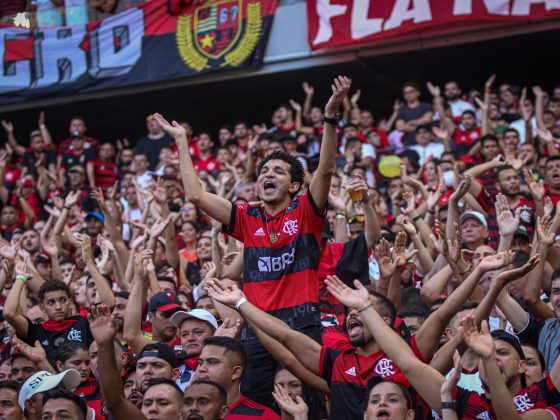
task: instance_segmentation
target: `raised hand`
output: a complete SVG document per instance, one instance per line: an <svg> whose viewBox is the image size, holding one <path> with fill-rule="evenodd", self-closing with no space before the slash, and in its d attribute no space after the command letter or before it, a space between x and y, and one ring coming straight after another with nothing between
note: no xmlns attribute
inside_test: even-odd
<svg viewBox="0 0 560 420"><path fill-rule="evenodd" d="M86 234L81 234L79 233L75 235L75 238L80 247L82 251L84 261L89 262L94 262L94 258L91 243L91 238Z"/></svg>
<svg viewBox="0 0 560 420"><path fill-rule="evenodd" d="M162 128L166 134L173 138L180 143L187 145L187 136L185 128L178 123L178 122L174 120L170 124L160 113L155 113L154 116L156 120Z"/></svg>
<svg viewBox="0 0 560 420"><path fill-rule="evenodd" d="M551 229L553 222L550 216L543 216L537 218L537 222L536 229L538 240L540 244L550 246L554 241L555 236L555 232Z"/></svg>
<svg viewBox="0 0 560 420"><path fill-rule="evenodd" d="M442 140L446 140L449 139L449 132L447 129L434 126L432 130L435 136L440 139Z"/></svg>
<svg viewBox="0 0 560 420"><path fill-rule="evenodd" d="M441 254L445 256L449 253L448 243L445 232L445 228L441 226L442 224L440 220L436 219L436 235L431 234L430 236L434 244L435 249Z"/></svg>
<svg viewBox="0 0 560 420"><path fill-rule="evenodd" d="M444 396L447 398L452 398L453 393L461 377L462 369L461 357L457 349L456 351L455 349L453 357L454 365L454 369L452 372L442 385L440 389L440 393L442 396L442 402Z"/></svg>
<svg viewBox="0 0 560 420"><path fill-rule="evenodd" d="M484 272L497 270L507 266L512 263L515 257L515 252L510 250L494 255L485 257L479 262L478 268Z"/></svg>
<svg viewBox="0 0 560 420"><path fill-rule="evenodd" d="M464 318L461 326L459 326L459 330L462 335L465 342L480 358L486 359L495 356L495 344L489 330L488 323L486 320L482 321L480 333L478 330L473 315L469 315Z"/></svg>
<svg viewBox="0 0 560 420"><path fill-rule="evenodd" d="M303 82L302 87L302 88L304 92L307 96L311 96L314 95L314 87L312 86L307 82Z"/></svg>
<svg viewBox="0 0 560 420"><path fill-rule="evenodd" d="M47 205L44 205L43 208L48 214L56 218L60 217L61 213L59 209L56 207L51 207Z"/></svg>
<svg viewBox="0 0 560 420"><path fill-rule="evenodd" d="M160 236L166 228L169 223L170 223L172 215L169 215L169 216L162 220L161 218L156 221L151 227L149 231L150 237L154 238Z"/></svg>
<svg viewBox="0 0 560 420"><path fill-rule="evenodd" d="M545 93L544 92L540 86L536 85L537 86L533 86L532 90L534 95L538 98L539 97L543 97Z"/></svg>
<svg viewBox="0 0 560 420"><path fill-rule="evenodd" d="M140 246L144 244L148 237L148 234L145 230L142 235L137 236L132 242L130 246L131 247L131 251L135 252Z"/></svg>
<svg viewBox="0 0 560 420"><path fill-rule="evenodd" d="M496 211L497 220L499 228L500 234L504 236L510 236L514 234L517 230L519 225L521 208L517 208L515 212L515 216L513 215L508 203L507 198L502 194L498 194L496 197L495 207Z"/></svg>
<svg viewBox="0 0 560 420"><path fill-rule="evenodd" d="M43 250L48 253L51 257L57 257L60 253L60 249L55 238L52 236L48 238L41 236L41 242Z"/></svg>
<svg viewBox="0 0 560 420"><path fill-rule="evenodd" d="M360 310L369 304L369 291L357 280L353 281L356 289L352 289L346 285L335 275L333 276L328 276L325 280L325 284L329 293L347 307L351 309Z"/></svg>
<svg viewBox="0 0 560 420"><path fill-rule="evenodd" d="M502 272L502 273L493 280L501 287L526 275L536 267L540 261L540 257L539 254L535 254L527 263L520 267Z"/></svg>
<svg viewBox="0 0 560 420"><path fill-rule="evenodd" d="M81 196L81 190L77 190L73 191L70 191L64 200L64 207L70 208L76 204Z"/></svg>
<svg viewBox="0 0 560 420"><path fill-rule="evenodd" d="M101 209L107 209L104 194L101 188L93 188L91 191L90 195L92 199L96 200L98 204Z"/></svg>
<svg viewBox="0 0 560 420"><path fill-rule="evenodd" d="M432 96L436 98L441 96L441 90L439 86L435 85L428 81L426 85L428 90Z"/></svg>
<svg viewBox="0 0 560 420"><path fill-rule="evenodd" d="M466 195L470 188L472 182L472 178L470 175L466 175L464 180L462 180L458 187L453 193L450 198L450 201L452 201L456 204Z"/></svg>
<svg viewBox="0 0 560 420"><path fill-rule="evenodd" d="M229 337L235 339L241 331L241 322L238 318L234 323L230 318L224 318L222 325L218 328L214 334L214 336L220 336Z"/></svg>
<svg viewBox="0 0 560 420"><path fill-rule="evenodd" d="M413 193L408 191L404 191L406 192L403 192L402 197L406 204L405 208L401 209L402 214L407 216L411 214L415 209L416 208L415 197ZM410 235L408 231L406 232ZM398 223L398 218L397 221Z"/></svg>
<svg viewBox="0 0 560 420"><path fill-rule="evenodd" d="M415 190L417 190L422 187L422 183L418 180L413 178L408 175L406 166L403 163L399 164L400 170L401 180L402 180L404 184L409 186Z"/></svg>
<svg viewBox="0 0 560 420"><path fill-rule="evenodd" d="M492 74L487 80L485 83L485 89L491 89L496 78L496 74Z"/></svg>
<svg viewBox="0 0 560 420"><path fill-rule="evenodd" d="M12 341L13 345L13 350L21 353L30 360L36 364L39 364L47 360L46 352L40 342L41 341L36 340L33 347L16 337L13 337Z"/></svg>
<svg viewBox="0 0 560 420"><path fill-rule="evenodd" d="M142 280L143 279L147 278L147 266L153 255L153 250L146 249L135 253L134 256L133 268L134 272L134 277Z"/></svg>
<svg viewBox="0 0 560 420"><path fill-rule="evenodd" d="M159 178L156 184L156 187L154 191L148 190L152 195L157 203L162 204L166 202L167 202L168 198L167 199L167 194L163 179Z"/></svg>
<svg viewBox="0 0 560 420"><path fill-rule="evenodd" d="M392 254L392 259L396 262L398 267L402 267L411 259L416 255L418 251L414 250L409 253L406 252L406 248L407 234L401 231L402 232L398 232L395 240Z"/></svg>
<svg viewBox="0 0 560 420"><path fill-rule="evenodd" d="M545 196L543 200L543 207L544 215L551 216L553 209L554 211L554 206L552 200L550 196Z"/></svg>
<svg viewBox="0 0 560 420"><path fill-rule="evenodd" d="M302 106L299 103L292 99L289 100L290 105L296 112L300 112L302 110Z"/></svg>
<svg viewBox="0 0 560 420"><path fill-rule="evenodd" d="M542 179L538 182L535 181L532 172L528 168L524 168L523 171L525 181L529 189L534 200L540 202L544 198L545 192L544 184Z"/></svg>
<svg viewBox="0 0 560 420"><path fill-rule="evenodd" d="M99 344L108 344L113 342L117 333L117 326L115 321L111 314L111 310L108 305L101 304L99 305L95 305L91 307L91 311L87 316L91 332L95 341Z"/></svg>
<svg viewBox="0 0 560 420"><path fill-rule="evenodd" d="M537 134L539 138L547 143L554 143L556 139L554 137L550 130L542 130L538 128L537 129ZM555 147L553 146L548 146L551 147Z"/></svg>
<svg viewBox="0 0 560 420"><path fill-rule="evenodd" d="M332 95L328 101L325 108L325 114L336 114L340 106L348 92L350 90L351 82L349 78L342 76L338 76L334 81L331 87L332 91Z"/></svg>
<svg viewBox="0 0 560 420"><path fill-rule="evenodd" d="M7 133L12 133L14 132L14 128L13 123L5 120L1 120L1 123L4 129Z"/></svg>
<svg viewBox="0 0 560 420"><path fill-rule="evenodd" d="M409 218L409 217L403 214L401 214L397 216L396 223L401 226L406 233L410 236L416 235L417 231L414 224L413 223Z"/></svg>
<svg viewBox="0 0 560 420"><path fill-rule="evenodd" d="M219 302L231 307L235 307L235 305L240 299L244 297L242 290L235 284L228 288L225 287L219 279L213 279L209 281L208 280L206 290L209 296Z"/></svg>
<svg viewBox="0 0 560 420"><path fill-rule="evenodd" d="M355 107L357 107L359 99L360 99L361 95L361 89L357 89L355 93L352 95L350 100L352 105Z"/></svg>
<svg viewBox="0 0 560 420"><path fill-rule="evenodd" d="M446 187L445 184L440 184L436 190L434 191L429 191L428 196L426 203L428 210L433 210L436 206L444 192L446 191Z"/></svg>
<svg viewBox="0 0 560 420"><path fill-rule="evenodd" d="M0 245L0 256L8 260L9 260L13 261L16 257L16 248L13 246L4 245Z"/></svg>
<svg viewBox="0 0 560 420"><path fill-rule="evenodd" d="M308 408L304 400L300 396L296 396L296 401L293 400L283 386L275 383L275 389L272 393L273 397L282 411L288 414L294 418L294 420L300 420L307 419Z"/></svg>
<svg viewBox="0 0 560 420"><path fill-rule="evenodd" d="M39 115L38 122L38 124L40 128L45 124L46 120L45 112L43 111L41 111Z"/></svg>

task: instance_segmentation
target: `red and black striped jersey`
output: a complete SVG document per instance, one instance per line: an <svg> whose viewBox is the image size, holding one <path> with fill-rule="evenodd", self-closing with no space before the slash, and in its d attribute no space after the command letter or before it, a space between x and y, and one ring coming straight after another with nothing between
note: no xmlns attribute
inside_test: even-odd
<svg viewBox="0 0 560 420"><path fill-rule="evenodd" d="M248 420L252 419L273 420L280 420L281 418L272 410L249 399L242 394L239 400L230 406L229 413L226 418L229 420Z"/></svg>
<svg viewBox="0 0 560 420"><path fill-rule="evenodd" d="M96 186L104 190L114 185L118 178L118 167L115 163L105 162L97 159L91 162L93 164Z"/></svg>
<svg viewBox="0 0 560 420"><path fill-rule="evenodd" d="M320 326L320 317L318 306L318 276L317 272L319 264L321 236L324 223L324 211L319 210L308 193L306 193L292 201L285 211L272 216L266 213L262 206L240 204L232 207L231 221L225 232L244 243L244 283L243 290L248 300L264 311L284 321L292 328L298 330L311 326Z"/></svg>
<svg viewBox="0 0 560 420"><path fill-rule="evenodd" d="M519 391L513 398L517 410L520 414L533 409L545 409L560 403L560 393L556 389L548 373L546 378L540 381L536 382L530 386ZM462 419L497 419L491 402L487 397L476 392L457 387L455 393L457 416Z"/></svg>

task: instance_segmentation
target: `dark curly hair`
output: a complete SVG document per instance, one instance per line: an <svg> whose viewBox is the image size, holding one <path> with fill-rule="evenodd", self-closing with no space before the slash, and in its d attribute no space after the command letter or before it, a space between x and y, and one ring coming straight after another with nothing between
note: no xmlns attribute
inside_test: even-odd
<svg viewBox="0 0 560 420"><path fill-rule="evenodd" d="M70 289L68 285L62 281L54 279L55 280L50 280L43 283L39 289L38 294L39 301L42 302L46 293L51 292L59 291L63 291L71 298L71 293Z"/></svg>
<svg viewBox="0 0 560 420"><path fill-rule="evenodd" d="M300 184L300 189L304 182L304 169L302 163L295 157L287 153L280 151L274 151L268 155L260 161L257 167L257 177L259 176L264 164L272 160L281 160L288 163L290 166L290 173L292 182L296 182ZM293 194L294 196L297 192Z"/></svg>

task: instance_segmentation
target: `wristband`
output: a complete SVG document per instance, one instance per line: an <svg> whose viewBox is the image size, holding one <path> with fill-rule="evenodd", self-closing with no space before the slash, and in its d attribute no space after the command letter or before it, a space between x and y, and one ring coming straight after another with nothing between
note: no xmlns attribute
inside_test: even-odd
<svg viewBox="0 0 560 420"><path fill-rule="evenodd" d="M485 93L490 93L493 91L491 89L485 88Z"/></svg>
<svg viewBox="0 0 560 420"><path fill-rule="evenodd" d="M345 213L341 212L337 212L335 215L335 219L342 220L342 219L346 219L346 217Z"/></svg>
<svg viewBox="0 0 560 420"><path fill-rule="evenodd" d="M429 210L428 208L427 213L428 213L432 215L436 214L435 213L435 211L433 210Z"/></svg>
<svg viewBox="0 0 560 420"><path fill-rule="evenodd" d="M26 283L32 277L26 274L19 274L16 276L16 280L20 280L24 283Z"/></svg>
<svg viewBox="0 0 560 420"><path fill-rule="evenodd" d="M422 216L418 215L414 217L413 216L412 221L415 222L420 219L422 218L420 217Z"/></svg>
<svg viewBox="0 0 560 420"><path fill-rule="evenodd" d="M454 401L442 401L441 404L442 411L444 409L456 410L456 402Z"/></svg>
<svg viewBox="0 0 560 420"><path fill-rule="evenodd" d="M462 277L464 275L468 272L471 271L471 268L469 267L467 267L463 272L459 273Z"/></svg>
<svg viewBox="0 0 560 420"><path fill-rule="evenodd" d="M339 123L341 119L341 115L340 113L336 113L334 117L330 118L325 116L324 118L323 116L323 122L329 124L336 126L338 126Z"/></svg>
<svg viewBox="0 0 560 420"><path fill-rule="evenodd" d="M235 305L235 309L238 310L239 310L240 306L244 303L248 301L247 300L245 296L243 296Z"/></svg>
<svg viewBox="0 0 560 420"><path fill-rule="evenodd" d="M358 311L360 313L373 306L372 303L370 303L363 308Z"/></svg>

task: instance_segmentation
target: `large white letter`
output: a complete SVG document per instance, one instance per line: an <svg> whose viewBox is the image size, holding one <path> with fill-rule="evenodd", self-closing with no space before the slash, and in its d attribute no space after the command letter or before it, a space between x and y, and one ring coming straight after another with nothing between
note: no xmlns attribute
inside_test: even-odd
<svg viewBox="0 0 560 420"><path fill-rule="evenodd" d="M144 14L142 9L135 8L128 11L103 20L101 24L91 35L91 55L92 63L90 71L91 75L97 78L115 77L127 74L142 55L142 41L144 34Z"/></svg>
<svg viewBox="0 0 560 420"><path fill-rule="evenodd" d="M402 25L403 22L407 20L413 19L414 23L418 23L430 20L432 19L431 9L428 0L412 0L412 8L410 5L411 0L397 0L389 18L385 23L384 30L394 29Z"/></svg>
<svg viewBox="0 0 560 420"><path fill-rule="evenodd" d="M319 22L319 28L313 43L315 45L328 41L332 38L333 32L331 22L330 24L330 19L336 16L344 15L347 10L347 5L334 5L329 3L329 0L317 0L317 11Z"/></svg>
<svg viewBox="0 0 560 420"><path fill-rule="evenodd" d="M515 0L511 11L512 16L526 16L530 15L530 9L533 4L545 4L545 9L548 11L555 9L560 9L560 0Z"/></svg>
<svg viewBox="0 0 560 420"><path fill-rule="evenodd" d="M36 54L35 64L37 76L32 87L45 87L57 83L69 83L74 81L87 71L86 52L80 48L80 44L83 42L85 33L85 25L75 25L70 27L54 28L41 30L37 33L36 50L41 52Z"/></svg>
<svg viewBox="0 0 560 420"><path fill-rule="evenodd" d="M510 0L484 0L484 2L486 9L489 14L503 15L505 16L509 15L509 6ZM461 15L465 15L472 14L472 0L454 0L453 14L454 16Z"/></svg>
<svg viewBox="0 0 560 420"><path fill-rule="evenodd" d="M26 60L26 59L5 63L4 60L6 52L6 42L8 41L27 38L31 35L31 31L8 27L0 29L0 92L6 92L28 88L31 83L31 71L30 60Z"/></svg>
<svg viewBox="0 0 560 420"><path fill-rule="evenodd" d="M370 0L354 0L351 17L351 34L353 39L360 39L379 32L382 30L383 19L379 18L368 19L368 13L370 4Z"/></svg>

